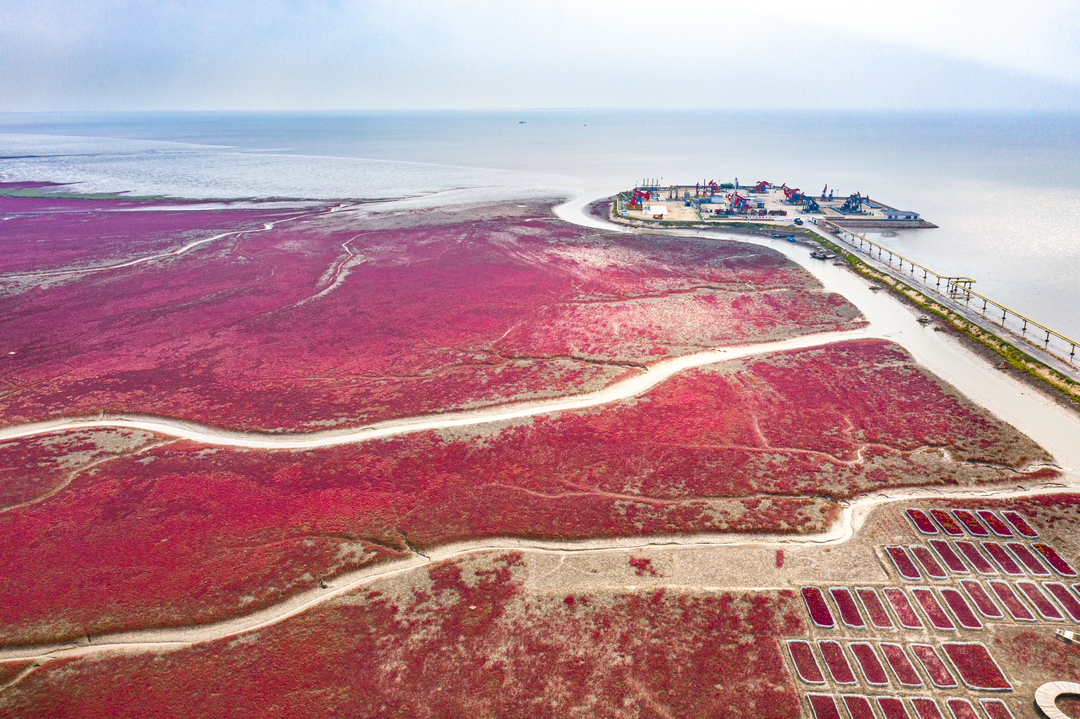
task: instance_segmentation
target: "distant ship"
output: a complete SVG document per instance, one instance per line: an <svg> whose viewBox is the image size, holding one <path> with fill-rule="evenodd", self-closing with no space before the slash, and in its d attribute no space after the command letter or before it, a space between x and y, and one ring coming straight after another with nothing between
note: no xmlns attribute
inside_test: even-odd
<svg viewBox="0 0 1080 719"><path fill-rule="evenodd" d="M519 121L518 125L519 124L527 124L526 121Z"/></svg>

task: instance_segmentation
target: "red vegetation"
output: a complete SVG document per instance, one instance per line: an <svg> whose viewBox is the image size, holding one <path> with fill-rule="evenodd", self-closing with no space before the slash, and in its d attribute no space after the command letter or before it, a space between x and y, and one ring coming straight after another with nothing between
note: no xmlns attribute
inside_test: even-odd
<svg viewBox="0 0 1080 719"><path fill-rule="evenodd" d="M20 661L0 663L0 686L15 679L22 671L34 663L31 659L26 661Z"/></svg>
<svg viewBox="0 0 1080 719"><path fill-rule="evenodd" d="M989 580L989 585L998 598L1004 605L1014 619L1024 621L1034 621L1035 617L1016 595L1010 585L1004 581L996 580Z"/></svg>
<svg viewBox="0 0 1080 719"><path fill-rule="evenodd" d="M824 678L815 657L810 643L804 640L788 640L788 649L797 672L803 682L815 684L824 683Z"/></svg>
<svg viewBox="0 0 1080 719"><path fill-rule="evenodd" d="M1037 538L1039 535L1017 511L1004 511L1002 514L1005 518L1015 529L1021 535L1028 538Z"/></svg>
<svg viewBox="0 0 1080 719"><path fill-rule="evenodd" d="M905 511L907 515L921 533L930 535L937 534L938 530L929 517L922 509L910 508Z"/></svg>
<svg viewBox="0 0 1080 719"><path fill-rule="evenodd" d="M956 541L955 545L976 570L979 574L996 574L997 572L975 544L967 541Z"/></svg>
<svg viewBox="0 0 1080 719"><path fill-rule="evenodd" d="M912 644L911 649L922 665L935 686L941 688L949 688L957 686L957 681L932 646L921 644Z"/></svg>
<svg viewBox="0 0 1080 719"><path fill-rule="evenodd" d="M4 181L0 183L0 195L10 194L10 191L15 190L44 188L51 187L65 187L66 183L57 183L49 181Z"/></svg>
<svg viewBox="0 0 1080 719"><path fill-rule="evenodd" d="M1003 656L1008 666L1014 671L1030 677L1037 685L1049 680L1080 682L1080 655L1073 646L1064 643L1054 638L1053 634L1044 630L1039 632L1027 630L999 635L995 641L995 651L999 656Z"/></svg>
<svg viewBox="0 0 1080 719"><path fill-rule="evenodd" d="M982 509L977 511L978 515L997 536L1002 537L1012 537L1013 533L1005 523L991 510Z"/></svg>
<svg viewBox="0 0 1080 719"><path fill-rule="evenodd" d="M197 201L185 200L150 200L119 197L98 198L66 197L59 193L72 192L71 183L63 183L28 181L0 182L0 213L13 217L28 215L46 215L52 213L74 212L84 214L145 209L164 210L174 207L178 209L185 205L197 204ZM47 190L36 196L18 196L15 191L28 189ZM53 189L65 187L70 188L54 194Z"/></svg>
<svg viewBox="0 0 1080 719"><path fill-rule="evenodd" d="M867 684L882 686L888 684L888 676L871 644L864 642L853 642L849 644L849 648L858 661Z"/></svg>
<svg viewBox="0 0 1080 719"><path fill-rule="evenodd" d="M1020 567L1014 560L1005 547L995 542L981 542L981 545L991 556L1000 569L1005 573L1011 575L1022 575L1023 571Z"/></svg>
<svg viewBox="0 0 1080 719"><path fill-rule="evenodd" d="M868 698L861 695L844 695L843 698L849 713L853 719L877 719Z"/></svg>
<svg viewBox="0 0 1080 719"><path fill-rule="evenodd" d="M842 719L839 708L837 706L834 697L825 694L809 693L807 697L814 715L815 719Z"/></svg>
<svg viewBox="0 0 1080 719"><path fill-rule="evenodd" d="M990 719L1015 719L1014 715L1008 707L1002 700L998 699L982 698L980 703Z"/></svg>
<svg viewBox="0 0 1080 719"><path fill-rule="evenodd" d="M1066 577L1073 577L1077 576L1077 572L1057 551L1053 546L1043 543L1035 543L1031 546L1038 551L1050 564L1057 573Z"/></svg>
<svg viewBox="0 0 1080 719"><path fill-rule="evenodd" d="M946 642L941 646L957 669L966 685L973 689L982 690L1007 690L1013 688L984 644L980 642Z"/></svg>
<svg viewBox="0 0 1080 719"><path fill-rule="evenodd" d="M1020 589L1028 598L1042 617L1045 619L1060 620L1064 619L1060 612L1035 583L1028 581L1018 581L1016 584Z"/></svg>
<svg viewBox="0 0 1080 719"><path fill-rule="evenodd" d="M938 706L934 699L926 697L916 697L911 699L912 704L918 715L919 719L943 719L942 715Z"/></svg>
<svg viewBox="0 0 1080 719"><path fill-rule="evenodd" d="M40 283L8 276L0 279L16 291L0 298L0 323L9 357L3 377L13 388L0 397L0 414L8 424L53 417L118 412L173 416L203 423L278 431L360 425L384 419L595 389L658 360L705 348L854 326L855 309L838 295L820 292L814 278L777 253L737 242L629 235L603 237L540 213L509 215L488 208L476 220L433 214L365 218L320 208L263 232L260 224L286 216L276 210L25 214L3 224L25 226L25 231L0 237L0 257L12 257L4 271L96 265L160 253L226 230L258 230L223 238L176 257Z"/></svg>
<svg viewBox="0 0 1080 719"><path fill-rule="evenodd" d="M83 430L49 434L25 439L0 441L0 488L0 508L8 507L39 498L59 488L78 472L101 461L148 448L157 441L150 433L133 430Z"/></svg>
<svg viewBox="0 0 1080 719"><path fill-rule="evenodd" d="M879 597L876 590L872 587L857 587L856 591L863 606L873 625L878 628L892 628L894 625Z"/></svg>
<svg viewBox="0 0 1080 719"><path fill-rule="evenodd" d="M657 592L597 596L567 612L560 597L526 594L523 573L527 568L520 554L484 555L465 562L442 562L427 569L427 582L381 585L382 592L350 594L253 634L161 654L120 654L59 660L46 665L0 696L0 714L25 717L90 716L126 717L287 716L293 719L330 716L395 717L534 717L538 719L572 716L737 716L785 719L799 714L799 698L776 636L799 631L792 599L779 595L725 593L694 596Z"/></svg>
<svg viewBox="0 0 1080 719"><path fill-rule="evenodd" d="M1005 544L1013 554L1027 569L1031 574L1039 576L1049 576L1050 572L1034 554L1029 550L1027 546L1018 542L1009 542Z"/></svg>
<svg viewBox="0 0 1080 719"><path fill-rule="evenodd" d="M299 215L297 211L258 209L226 209L186 210L174 203L104 199L98 200L55 198L22 198L0 197L0 213L6 215L0 257L0 275L52 272L109 266L141 257L177 250L189 243L227 232L262 229L264 223ZM0 277L0 283L11 278Z"/></svg>
<svg viewBox="0 0 1080 719"><path fill-rule="evenodd" d="M896 697L882 696L877 698L878 704L885 718L886 719L910 719L910 715L905 706L902 699Z"/></svg>
<svg viewBox="0 0 1080 719"><path fill-rule="evenodd" d="M856 603L848 588L844 587L833 587L828 590L840 612L841 619L847 626L854 627L864 627L865 623L860 613Z"/></svg>
<svg viewBox="0 0 1080 719"><path fill-rule="evenodd" d="M182 441L101 463L77 476L64 491L34 505L0 514L0 551L8 560L0 576L0 588L8 600L0 608L0 637L75 636L118 628L206 621L251 611L343 571L420 548L483 537L514 536L570 539L720 531L814 532L824 530L837 515L840 507L822 496L846 497L868 487L951 482L953 469L938 469L907 456L926 444L951 447L954 454L969 458L1027 451L1031 442L953 396L890 343L864 340L684 372L639 397L607 406L464 430L420 432L384 440L305 451L260 451L214 448ZM2 447L0 466L18 466L25 440Z"/></svg>
<svg viewBox="0 0 1080 719"><path fill-rule="evenodd" d="M970 534L977 536L983 537L990 536L987 530L971 511L967 510L953 510L952 513L957 520L961 523Z"/></svg>
<svg viewBox="0 0 1080 719"><path fill-rule="evenodd" d="M978 580L970 579L963 579L960 583L975 604L980 613L984 616L991 618L1000 618L1004 616L997 605L990 597L983 586Z"/></svg>
<svg viewBox="0 0 1080 719"><path fill-rule="evenodd" d="M968 569L961 558L957 555L947 540L929 540L929 543L937 554L951 571L957 573L969 573Z"/></svg>
<svg viewBox="0 0 1080 719"><path fill-rule="evenodd" d="M942 509L933 509L929 511L931 515L945 533L950 535L957 536L964 534L963 529L947 511Z"/></svg>
<svg viewBox="0 0 1080 719"><path fill-rule="evenodd" d="M840 643L832 640L822 640L818 642L819 649L835 683L842 684L851 684L856 683L856 678Z"/></svg>
<svg viewBox="0 0 1080 719"><path fill-rule="evenodd" d="M917 559L929 577L938 579L946 577L947 575L928 548L921 545L914 545L910 547L911 552Z"/></svg>
<svg viewBox="0 0 1080 719"><path fill-rule="evenodd" d="M816 587L802 587L801 594L806 604L810 617L814 624L820 627L829 628L836 626L830 610L825 600L824 595L820 589Z"/></svg>
<svg viewBox="0 0 1080 719"><path fill-rule="evenodd" d="M1080 531L1080 493L1059 493L1057 494L1042 494L1010 499L994 500L984 498L977 500L955 500L950 503L979 510L990 506L1000 515L1010 514L1014 520L1024 526L1029 538L1038 538L1038 530L1063 532L1070 535ZM1037 472L1033 472L1027 476L1034 477ZM988 522L992 529L994 524ZM980 515L985 521L987 517ZM1010 529L1009 536L1013 534Z"/></svg>
<svg viewBox="0 0 1080 719"><path fill-rule="evenodd" d="M901 576L910 580L918 580L921 576L917 568L910 558L907 552L903 547L897 546L889 546L884 548Z"/></svg>
<svg viewBox="0 0 1080 719"><path fill-rule="evenodd" d="M951 712L954 719L982 719L976 711L973 705L967 699L957 698L950 698L946 700L946 704Z"/></svg>
<svg viewBox="0 0 1080 719"><path fill-rule="evenodd" d="M247 612L275 602L326 577L376 561L403 556L412 546L427 547L460 539L506 535L580 538L702 531L822 529L832 519L834 509L816 499L753 497L726 500L685 497L688 490L723 495L724 488L669 486L630 487L618 492L594 486L606 477L615 480L621 466L652 475L643 458L624 455L625 439L596 444L596 433L546 434L543 429L582 417L562 417L517 427L487 442L442 440L434 433L320 450L271 452L217 449L181 442L100 464L77 477L64 491L38 503L0 514L0 548L6 559L0 578L0 636L7 641L68 637L129 627L203 622ZM612 462L602 474L571 447L574 443ZM657 458L671 456L657 446Z"/></svg>
<svg viewBox="0 0 1080 719"><path fill-rule="evenodd" d="M933 591L928 588L920 587L916 587L911 590L916 599L926 613L931 622L935 628L944 630L955 629L955 625L935 597Z"/></svg>
<svg viewBox="0 0 1080 719"><path fill-rule="evenodd" d="M892 643L881 643L881 650L901 685L909 687L921 686L923 683L912 663L901 645Z"/></svg>
<svg viewBox="0 0 1080 719"><path fill-rule="evenodd" d="M775 564L776 568L782 568L784 563L784 549L777 549L775 555Z"/></svg>
<svg viewBox="0 0 1080 719"><path fill-rule="evenodd" d="M631 557L628 562L635 568L636 572L635 573L640 576L647 574L655 577L664 575L658 573L652 565L651 559L643 557Z"/></svg>
<svg viewBox="0 0 1080 719"><path fill-rule="evenodd" d="M1044 582L1043 585L1054 597L1075 621L1080 622L1080 603L1064 584L1056 582Z"/></svg>
<svg viewBox="0 0 1080 719"><path fill-rule="evenodd" d="M957 619L961 626L967 629L982 629L983 626L981 622L976 616L961 593L957 590L952 588L944 587L940 591L943 598Z"/></svg>
<svg viewBox="0 0 1080 719"><path fill-rule="evenodd" d="M921 628L924 626L922 622L919 618L905 593L899 588L887 587L882 590L888 600L901 624L904 628L913 629Z"/></svg>

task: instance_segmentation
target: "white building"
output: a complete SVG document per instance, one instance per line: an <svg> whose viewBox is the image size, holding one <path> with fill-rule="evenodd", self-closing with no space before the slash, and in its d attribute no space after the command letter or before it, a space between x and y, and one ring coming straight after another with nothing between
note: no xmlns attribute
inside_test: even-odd
<svg viewBox="0 0 1080 719"><path fill-rule="evenodd" d="M919 220L919 214L915 212L891 209L883 209L883 215L886 220Z"/></svg>

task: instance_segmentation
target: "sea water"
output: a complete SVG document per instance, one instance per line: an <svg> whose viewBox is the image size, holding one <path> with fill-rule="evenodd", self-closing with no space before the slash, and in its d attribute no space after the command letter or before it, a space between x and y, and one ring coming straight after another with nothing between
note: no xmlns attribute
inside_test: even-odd
<svg viewBox="0 0 1080 719"><path fill-rule="evenodd" d="M857 191L901 209L917 211L940 228L870 235L878 241L939 272L976 278L976 290L1068 336L1080 339L1080 152L1080 115L895 112L550 110L546 111L472 112L62 114L0 114L0 180L46 180L75 183L77 191L204 198L273 197L314 198L384 198L436 194L447 201L580 193L599 196L630 187L645 178L684 184L702 180L786 183L817 196L826 185L841 197Z"/></svg>

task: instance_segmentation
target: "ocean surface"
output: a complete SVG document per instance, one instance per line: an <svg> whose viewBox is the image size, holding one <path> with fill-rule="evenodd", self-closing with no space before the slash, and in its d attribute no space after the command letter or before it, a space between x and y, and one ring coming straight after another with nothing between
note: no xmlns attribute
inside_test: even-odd
<svg viewBox="0 0 1080 719"><path fill-rule="evenodd" d="M602 196L649 178L688 184L700 180L786 183L817 195L826 184L840 196L858 191L902 209L915 210L940 228L870 235L875 239L942 273L976 278L974 289L1070 337L1080 336L1080 114L566 110L562 111L322 113L0 114L0 180L45 180L76 183L74 190L199 198L286 197L319 199L400 197L440 193L441 202L552 194Z"/></svg>

